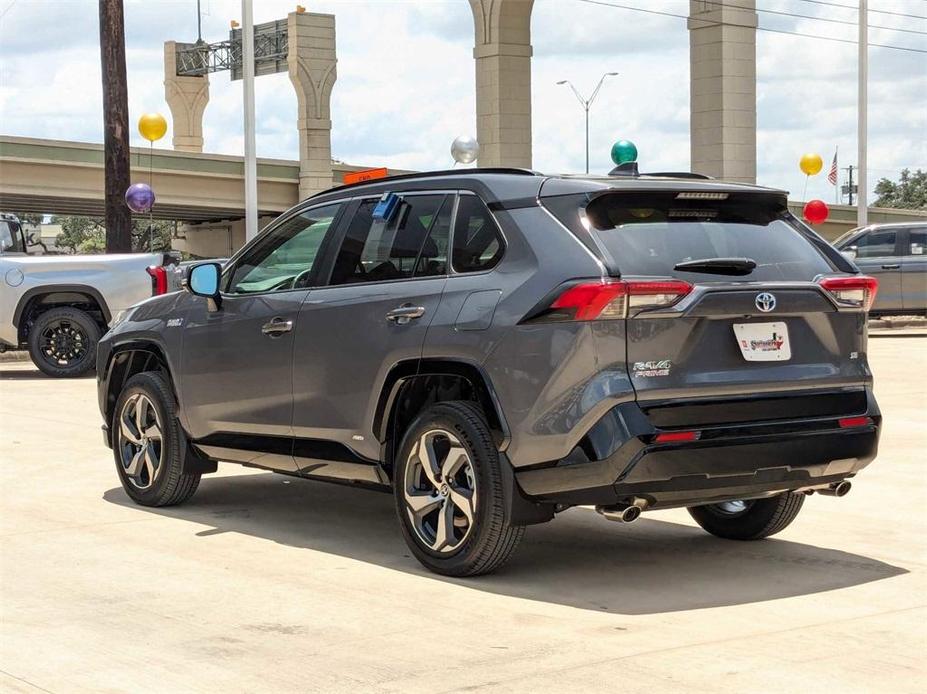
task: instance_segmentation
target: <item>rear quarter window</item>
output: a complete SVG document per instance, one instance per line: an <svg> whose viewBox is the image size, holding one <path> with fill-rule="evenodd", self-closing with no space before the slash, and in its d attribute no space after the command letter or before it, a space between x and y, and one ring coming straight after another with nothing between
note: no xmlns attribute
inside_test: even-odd
<svg viewBox="0 0 927 694"><path fill-rule="evenodd" d="M833 272L834 268L809 240L789 220L783 208L765 196L740 195L740 200L678 200L676 192L664 193L618 193L601 196L584 206L573 205L570 213L562 203L550 209L559 217L564 214L574 214L602 250L611 257L607 264L616 266L623 275L672 276L691 281L810 281L818 275ZM750 258L758 266L746 275L720 277L713 273L676 270L674 266L684 262L718 258Z"/></svg>

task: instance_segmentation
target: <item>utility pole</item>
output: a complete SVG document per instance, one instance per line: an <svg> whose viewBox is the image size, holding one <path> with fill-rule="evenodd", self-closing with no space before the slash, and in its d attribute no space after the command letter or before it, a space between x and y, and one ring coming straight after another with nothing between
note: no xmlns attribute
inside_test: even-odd
<svg viewBox="0 0 927 694"><path fill-rule="evenodd" d="M857 211L857 225L861 227L867 225L868 219L867 176L867 109L868 103L867 92L868 70L868 0L859 0L858 77L858 180Z"/></svg>
<svg viewBox="0 0 927 694"><path fill-rule="evenodd" d="M242 49L243 62L244 152L245 206L245 231L246 241L252 240L258 234L257 221L256 143L255 138L255 101L254 90L255 68L254 45L254 30L252 0L242 0Z"/></svg>
<svg viewBox="0 0 927 694"><path fill-rule="evenodd" d="M123 0L99 0L99 24L104 126L104 187L106 252L132 252L131 213L124 200L124 195L130 184L130 163L127 86L125 51Z"/></svg>
<svg viewBox="0 0 927 694"><path fill-rule="evenodd" d="M853 180L853 173L854 169L853 165L850 165L845 169L848 173L848 182L847 186L848 200L848 205L851 206L853 205L853 197L854 193Z"/></svg>

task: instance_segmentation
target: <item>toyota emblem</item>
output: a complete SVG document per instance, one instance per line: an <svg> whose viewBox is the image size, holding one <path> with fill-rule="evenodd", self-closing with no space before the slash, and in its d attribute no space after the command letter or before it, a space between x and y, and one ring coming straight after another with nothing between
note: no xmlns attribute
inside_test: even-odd
<svg viewBox="0 0 927 694"><path fill-rule="evenodd" d="M776 299L774 295L768 292L764 292L757 295L755 299L755 304L758 310L765 313L773 311L776 306Z"/></svg>

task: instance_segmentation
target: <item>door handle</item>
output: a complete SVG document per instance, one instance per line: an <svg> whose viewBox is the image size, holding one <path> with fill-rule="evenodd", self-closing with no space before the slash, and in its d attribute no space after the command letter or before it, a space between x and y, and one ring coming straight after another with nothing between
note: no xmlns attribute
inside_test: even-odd
<svg viewBox="0 0 927 694"><path fill-rule="evenodd" d="M880 267L883 269L900 269L900 264L885 264Z"/></svg>
<svg viewBox="0 0 927 694"><path fill-rule="evenodd" d="M273 319L269 322L264 324L261 329L263 334L275 337L291 331L293 327L293 320L284 320L278 317Z"/></svg>
<svg viewBox="0 0 927 694"><path fill-rule="evenodd" d="M412 320L417 319L425 314L425 308L420 306L404 305L390 311L386 315L386 319L397 324L402 325L408 324Z"/></svg>

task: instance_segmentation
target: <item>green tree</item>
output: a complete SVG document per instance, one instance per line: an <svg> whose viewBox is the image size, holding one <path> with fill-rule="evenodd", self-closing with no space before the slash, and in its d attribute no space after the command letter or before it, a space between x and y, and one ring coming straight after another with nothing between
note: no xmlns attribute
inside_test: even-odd
<svg viewBox="0 0 927 694"><path fill-rule="evenodd" d="M876 185L874 191L879 196L873 205L880 207L907 209L927 210L927 173L919 169L913 173L908 169L903 169L899 181L894 182L886 178L881 178Z"/></svg>
<svg viewBox="0 0 927 694"><path fill-rule="evenodd" d="M59 216L54 218L52 222L61 224L62 232L57 239L57 246L69 250L73 253L90 254L106 252L106 237L104 219L78 216ZM136 252L161 251L170 250L174 222L167 220L153 220L150 234L148 220L134 218L131 231L132 239L132 250Z"/></svg>

